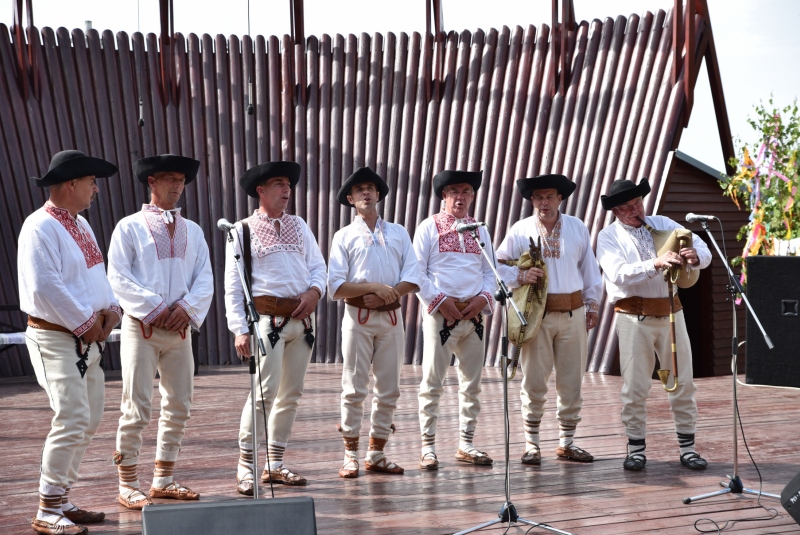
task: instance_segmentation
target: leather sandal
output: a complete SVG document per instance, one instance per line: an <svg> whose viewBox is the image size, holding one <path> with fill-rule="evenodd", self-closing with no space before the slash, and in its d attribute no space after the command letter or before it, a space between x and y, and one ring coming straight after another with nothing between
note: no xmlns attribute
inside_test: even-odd
<svg viewBox="0 0 800 535"><path fill-rule="evenodd" d="M355 478L359 477L359 464L357 460L351 459L344 463L338 474L340 478ZM356 468L348 468L348 466L353 466Z"/></svg>
<svg viewBox="0 0 800 535"><path fill-rule="evenodd" d="M239 480L237 477L237 493L247 496L254 496L254 480L251 478Z"/></svg>
<svg viewBox="0 0 800 535"><path fill-rule="evenodd" d="M135 491L126 497L121 494L118 495L117 501L122 505L129 509L136 510L142 510L145 505L152 505L153 503L147 495L146 495L138 489L131 489ZM134 501L133 498L142 496L140 499Z"/></svg>
<svg viewBox="0 0 800 535"><path fill-rule="evenodd" d="M564 447L557 447L556 453L558 457L573 461L589 463L593 461L594 457L586 451L572 444Z"/></svg>
<svg viewBox="0 0 800 535"><path fill-rule="evenodd" d="M190 500L199 500L200 496L199 493L195 492L188 488L181 485L175 481L174 481L166 487L162 488L151 487L150 492L150 498L156 498L182 500L192 501Z"/></svg>
<svg viewBox="0 0 800 535"><path fill-rule="evenodd" d="M641 453L635 453L626 457L623 463L623 467L625 470L636 471L641 471L644 467L646 463L646 456Z"/></svg>
<svg viewBox="0 0 800 535"><path fill-rule="evenodd" d="M421 455L419 463L419 468L426 470L438 470L439 462L435 453L433 452L429 452L424 455Z"/></svg>
<svg viewBox="0 0 800 535"><path fill-rule="evenodd" d="M541 454L540 449L536 448L528 450L524 453L521 459L521 464L534 465L541 465Z"/></svg>
<svg viewBox="0 0 800 535"><path fill-rule="evenodd" d="M68 519L74 523L77 524L96 523L103 522L105 518L105 512L96 512L84 510L76 507L77 508L67 511L62 510L62 514Z"/></svg>
<svg viewBox="0 0 800 535"><path fill-rule="evenodd" d="M45 535L84 535L88 534L87 528L79 524L65 525L56 523L52 523L40 520L34 517L31 522L32 529L38 533ZM61 515L54 515L60 518L65 518Z"/></svg>
<svg viewBox="0 0 800 535"><path fill-rule="evenodd" d="M369 461L365 461L365 470L382 473L399 475L404 473L404 469L398 465L390 461L384 456L374 463L370 463Z"/></svg>
<svg viewBox="0 0 800 535"><path fill-rule="evenodd" d="M680 458L681 464L693 470L705 470L708 464L706 460L701 457L700 455L695 452L688 452L681 455Z"/></svg>
<svg viewBox="0 0 800 535"><path fill-rule="evenodd" d="M468 452L459 448L455 456L456 461L485 466L492 465L493 461L486 453L473 448Z"/></svg>
<svg viewBox="0 0 800 535"><path fill-rule="evenodd" d="M267 483L271 480L276 483L293 486L305 486L307 483L307 479L292 472L287 467L283 467L278 470L269 470L265 469L262 474L262 482Z"/></svg>

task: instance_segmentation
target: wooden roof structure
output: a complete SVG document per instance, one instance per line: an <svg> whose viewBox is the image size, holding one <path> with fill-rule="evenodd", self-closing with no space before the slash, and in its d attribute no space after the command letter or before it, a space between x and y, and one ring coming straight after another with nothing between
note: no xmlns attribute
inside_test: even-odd
<svg viewBox="0 0 800 535"><path fill-rule="evenodd" d="M100 184L101 193L87 216L104 251L116 222L147 202L147 190L133 177L132 164L138 158L167 152L194 157L202 162L197 182L186 189L183 214L201 224L211 248L217 293L199 339L202 364L237 363L224 315L222 279L224 236L213 228L217 219L246 217L256 206L235 183L250 165L280 159L296 160L304 167L291 210L308 222L326 256L333 232L350 222L353 214L334 199L342 180L360 166L369 165L387 180L392 191L380 208L385 219L405 225L412 237L417 224L441 207L431 190L431 178L442 169L484 170L484 182L477 194L472 215L489 225L497 246L511 224L532 211L513 186L517 178L550 172L564 173L579 185L562 210L585 220L593 238L613 217L600 208L599 198L614 179L649 177L655 191L670 180L666 164L689 118L701 57L706 60L724 157L734 156L706 1L675 2L673 9L576 23L568 2L562 2L562 20L535 26L456 32L398 34L324 35L299 39L271 36L149 35L29 27L25 31L0 25L0 109L9 110L0 133L0 222L7 230L0 239L0 304L17 304L16 240L24 218L44 202L45 192L31 187L27 177L42 175L55 151L73 147L119 164L120 175ZM315 361L335 362L340 349L341 306L326 299L318 308ZM591 332L589 368L599 370L616 349L611 308L604 304L599 326ZM422 359L418 301L413 297L404 304L408 364ZM25 354L13 349L0 356L0 376L31 374ZM488 326L487 365L496 362L500 320L495 314ZM0 322L22 325L20 313L0 311ZM655 195L647 197L647 210L656 212ZM107 366L118 368L118 355L112 351ZM302 19L292 29L302 35Z"/></svg>

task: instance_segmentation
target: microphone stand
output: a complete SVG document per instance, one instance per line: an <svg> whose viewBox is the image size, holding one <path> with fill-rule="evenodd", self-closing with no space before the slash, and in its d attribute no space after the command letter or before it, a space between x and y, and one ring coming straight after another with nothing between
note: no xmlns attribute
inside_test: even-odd
<svg viewBox="0 0 800 535"><path fill-rule="evenodd" d="M242 246L235 227L231 226L227 231L228 236L227 241L232 244L233 255L244 292L247 321L250 333L255 335L256 343L256 349L248 360L251 388L252 428L253 452L253 499L257 501L259 497L258 444L261 438L257 436L257 389L256 370L259 365L258 360L260 355L266 355L265 345L258 326L259 316L255 308L250 289L243 270L240 254L236 254L233 244L235 235L241 251Z"/></svg>
<svg viewBox="0 0 800 535"><path fill-rule="evenodd" d="M739 347L737 325L736 297L738 293L742 298L760 330L763 337L769 349L773 349L774 346L753 309L739 282L736 278L726 258L721 251L708 226L706 221L700 221L701 225L710 239L718 255L726 268L729 278L729 283L727 287L731 295L733 317L732 352L732 365L733 387L732 391L733 413L733 476L727 475L729 481L721 481L720 486L725 487L721 490L682 499L683 503L687 504L708 498L728 493L737 494L745 493L779 499L780 495L757 491L744 487L738 473L738 430L739 418L737 392L737 356Z"/></svg>
<svg viewBox="0 0 800 535"><path fill-rule="evenodd" d="M523 326L528 325L525 317L511 298L512 294L496 270L494 258L490 257L486 250L485 244L480 238L478 228L470 230L472 235L495 276L498 289L495 295L497 301L501 306L503 333L500 344L503 391L504 429L505 465L505 501L500 510L497 518L492 520L456 533L455 535L463 535L477 531L499 523L507 523L509 528L514 524L523 524L548 530L565 535L572 535L571 533L564 531L520 517L510 498L510 481L509 448L510 437L508 403L508 332L507 303L510 302Z"/></svg>

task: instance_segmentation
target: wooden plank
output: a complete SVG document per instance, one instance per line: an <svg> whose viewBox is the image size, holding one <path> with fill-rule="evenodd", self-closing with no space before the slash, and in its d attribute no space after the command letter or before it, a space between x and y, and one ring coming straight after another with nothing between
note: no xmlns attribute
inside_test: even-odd
<svg viewBox="0 0 800 535"><path fill-rule="evenodd" d="M387 111L389 103L387 98L390 94L385 91L382 86L384 69L391 71L383 62L384 44L382 35L376 32L371 39L368 74L367 81L368 93L365 112L366 118L365 124L357 120L356 125L364 124L365 130L363 135L366 139L364 151L364 165L378 172L379 176L386 176L381 174L377 164L379 136L382 132L380 125L380 113ZM356 138L360 141L362 135L358 134ZM384 123L388 128L388 120ZM358 157L355 164L358 165Z"/></svg>
<svg viewBox="0 0 800 535"><path fill-rule="evenodd" d="M401 33L398 39L391 33L387 34L384 58L384 65L390 64L392 70L390 76L384 66L384 78L382 86L385 94L391 91L389 104L390 108L385 116L382 109L381 116L381 136L385 135L387 139L384 143L379 142L378 166L384 177L390 189L390 194L383 206L383 215L386 220L396 222L399 218L396 209L397 204L402 198L400 191L398 174L400 155L401 128L403 121L403 112L405 85L406 80L405 70L409 52L408 34ZM386 153L380 152L386 143ZM387 83L389 79L393 80L391 86ZM390 55L394 61L389 61Z"/></svg>
<svg viewBox="0 0 800 535"><path fill-rule="evenodd" d="M479 29L472 35L470 51L469 55L468 76L464 99L463 109L461 116L460 138L458 142L458 152L457 161L454 168L458 170L468 170L473 130L473 123L477 107L479 82L482 70L483 51L486 37L484 32ZM463 42L462 36L462 47L467 45Z"/></svg>

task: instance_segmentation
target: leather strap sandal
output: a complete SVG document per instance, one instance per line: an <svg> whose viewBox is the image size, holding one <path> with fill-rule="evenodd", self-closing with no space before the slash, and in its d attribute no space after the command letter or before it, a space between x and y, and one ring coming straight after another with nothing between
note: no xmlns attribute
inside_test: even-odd
<svg viewBox="0 0 800 535"><path fill-rule="evenodd" d="M183 500L199 500L200 496L199 493L195 492L188 488L181 485L175 481L174 481L166 487L162 488L151 487L150 492L150 498L157 498Z"/></svg>
<svg viewBox="0 0 800 535"><path fill-rule="evenodd" d="M254 481L251 476L250 478L244 479L241 480L237 478L237 493L247 496L254 496Z"/></svg>
<svg viewBox="0 0 800 535"><path fill-rule="evenodd" d="M58 524L58 520L54 523L44 521L34 517L31 522L32 529L38 533L45 535L88 535L88 530L84 526L77 524L68 525ZM53 515L59 517L59 520L64 517L61 515Z"/></svg>
<svg viewBox="0 0 800 535"><path fill-rule="evenodd" d="M644 467L646 463L646 456L641 453L635 453L626 457L623 463L623 467L625 470L636 471L641 471Z"/></svg>
<svg viewBox="0 0 800 535"><path fill-rule="evenodd" d="M473 448L467 452L459 448L454 458L460 462L470 463L470 464L486 466L492 465L493 461L486 453Z"/></svg>
<svg viewBox="0 0 800 535"><path fill-rule="evenodd" d="M429 452L424 455L421 455L419 463L419 468L426 470L438 470L439 462L435 453L433 452Z"/></svg>
<svg viewBox="0 0 800 535"><path fill-rule="evenodd" d="M693 470L706 470L708 462L695 452L688 452L681 455L680 458L681 464Z"/></svg>
<svg viewBox="0 0 800 535"><path fill-rule="evenodd" d="M122 505L129 509L136 510L142 510L145 505L151 505L154 503L139 489L131 489L133 492L126 497L121 494L118 495L117 501Z"/></svg>
<svg viewBox="0 0 800 535"><path fill-rule="evenodd" d="M534 465L541 465L541 454L540 449L536 448L528 450L524 453L521 459L521 464Z"/></svg>
<svg viewBox="0 0 800 535"><path fill-rule="evenodd" d="M365 470L382 473L399 475L404 473L404 469L398 465L390 461L384 456L374 463L367 461L365 463Z"/></svg>
<svg viewBox="0 0 800 535"><path fill-rule="evenodd" d="M262 474L262 482L267 483L271 480L276 483L293 486L303 486L307 484L307 479L292 472L287 467L283 467L279 470L269 470L265 469Z"/></svg>
<svg viewBox="0 0 800 535"><path fill-rule="evenodd" d="M558 447L556 451L557 456L565 459L580 462L587 462L585 463L593 462L594 457L586 451L572 444L564 447Z"/></svg>
<svg viewBox="0 0 800 535"><path fill-rule="evenodd" d="M76 507L76 508L68 511L62 510L63 515L72 522L77 524L96 523L103 522L105 518L105 512L96 512L84 510Z"/></svg>
<svg viewBox="0 0 800 535"><path fill-rule="evenodd" d="M355 478L359 477L359 465L358 461L354 459L351 459L344 463L338 474L340 478Z"/></svg>

